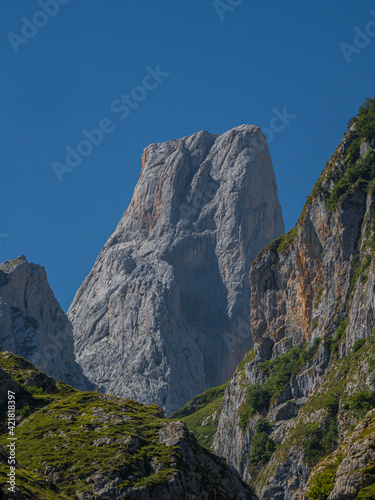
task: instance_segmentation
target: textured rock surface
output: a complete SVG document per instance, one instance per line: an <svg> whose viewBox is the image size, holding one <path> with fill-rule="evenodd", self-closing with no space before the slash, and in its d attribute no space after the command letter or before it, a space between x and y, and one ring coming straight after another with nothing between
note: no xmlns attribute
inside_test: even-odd
<svg viewBox="0 0 375 500"><path fill-rule="evenodd" d="M44 268L38 265L28 263L26 257L22 256L16 259L0 264L0 344L2 348L24 357L34 363L42 370L56 379L64 381L78 388L85 389L91 389L95 386L90 383L75 360L73 341L72 326L54 296L49 286Z"/></svg>
<svg viewBox="0 0 375 500"><path fill-rule="evenodd" d="M319 476L332 483L330 493L326 500L353 500L357 498L365 498L369 499L375 497L375 410L371 410L354 430L349 437L345 438L336 451L321 462L313 471L311 475L307 486L307 490L312 493L314 483Z"/></svg>
<svg viewBox="0 0 375 500"><path fill-rule="evenodd" d="M181 458L181 472L166 483L154 488L142 487L130 490L126 498L133 498L139 500L183 499L187 498L199 500L204 499L212 499L255 500L256 498L249 486L242 482L236 472L222 462L219 458L200 447L195 438L183 422L169 422L159 432L160 443L169 447L176 446Z"/></svg>
<svg viewBox="0 0 375 500"><path fill-rule="evenodd" d="M254 350L237 370L227 388L214 444L214 451L223 456L241 473L243 478L253 482L261 499L302 499L315 460L320 457L350 432L350 426L358 421L361 403L353 403L352 396L359 391L359 398L368 398L368 405L372 404L375 384L369 360L373 354L372 346L375 323L375 271L373 258L375 245L375 196L372 184L367 183L374 174L357 165L350 175L345 175L350 165L346 162L356 130L354 125L345 136L314 189L295 228L286 235L267 246L256 259L251 270L251 324L254 341ZM282 444L260 471L251 469L252 442L260 415L272 423L270 438ZM302 356L286 379L287 369L274 363L293 348L299 348ZM250 411L251 403L246 398L249 388L256 385L269 391L264 404L258 396L256 411ZM374 157L370 147L363 148L363 142L357 156L374 165ZM357 341L369 339L359 359L352 353L361 346ZM250 416L243 427L240 423L240 414L247 408ZM308 447L309 439L317 449L315 456ZM268 379L273 380L273 385L263 385ZM282 369L285 382L280 382ZM344 496L335 496L331 498L353 498ZM274 370L279 366L279 376Z"/></svg>
<svg viewBox="0 0 375 500"><path fill-rule="evenodd" d="M108 240L89 275L77 293L68 314L74 326L77 358L88 378L109 393L160 404L170 413L207 388L222 384L231 376L235 367L251 344L249 321L250 287L248 277L250 263L266 243L282 233L284 228L271 159L261 130L255 126L243 125L219 136L203 131L188 137L147 147L142 158L142 170L131 202L113 235Z"/></svg>
<svg viewBox="0 0 375 500"><path fill-rule="evenodd" d="M183 422L171 422L165 419L163 410L155 405L145 406L136 402L94 392L80 392L61 382L44 384L36 396L27 384L27 372L50 379L22 358L6 353L0 353L0 378L5 373L13 384L20 387L28 401L28 412L26 416L19 411L20 395L16 396L17 434L16 494L7 496L0 494L1 498L31 498L43 500L51 500L57 498L70 500L99 498L109 500L125 499L150 500L204 499L209 500L257 500L252 488L243 482L237 472L218 457L201 447ZM6 414L0 412L0 491L4 492L9 471L8 457L6 452L8 441Z"/></svg>

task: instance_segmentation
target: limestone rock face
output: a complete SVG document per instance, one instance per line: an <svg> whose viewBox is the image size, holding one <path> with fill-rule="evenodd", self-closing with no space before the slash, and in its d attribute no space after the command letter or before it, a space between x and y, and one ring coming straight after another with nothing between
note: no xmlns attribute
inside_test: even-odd
<svg viewBox="0 0 375 500"><path fill-rule="evenodd" d="M250 263L267 242L283 233L284 227L272 164L264 136L258 126L242 125L219 136L203 131L191 136L147 147L143 153L141 174L131 202L114 233L108 240L89 275L84 281L71 306L68 315L73 324L77 358L88 378L109 393L163 406L168 414L177 409L198 393L224 382L231 376L235 367L252 343L249 322L250 286L248 276Z"/></svg>
<svg viewBox="0 0 375 500"><path fill-rule="evenodd" d="M0 264L0 344L3 350L8 350L29 360L55 379L64 381L78 388L86 390L93 389L94 385L90 383L75 360L73 341L72 326L56 299L48 283L46 274L43 267L28 262L23 255L16 259Z"/></svg>
<svg viewBox="0 0 375 500"><path fill-rule="evenodd" d="M371 185L370 166L374 165L375 153L371 148L358 147L358 161L352 166L345 161L353 141L357 140L353 126L342 140L315 187L295 227L287 234L271 243L258 256L251 267L251 325L255 349L247 354L228 385L214 443L214 451L228 460L242 475L243 479L252 481L261 500L302 499L313 465L327 453L319 442L331 430L326 450L334 449L343 438L348 435L361 416L359 403L355 406L353 397L362 398L375 392L375 380L372 373L371 362L373 354L375 315L374 291L375 287L374 249L375 233L375 195ZM252 466L251 455L258 417L262 417L272 424L269 439L281 446L263 463L261 469ZM307 447L310 441L321 449L314 457ZM288 373L287 361L292 364L292 352L297 353L293 366ZM329 498L355 498L348 496L333 493ZM345 480L344 462L339 472ZM256 389L261 396L254 396Z"/></svg>

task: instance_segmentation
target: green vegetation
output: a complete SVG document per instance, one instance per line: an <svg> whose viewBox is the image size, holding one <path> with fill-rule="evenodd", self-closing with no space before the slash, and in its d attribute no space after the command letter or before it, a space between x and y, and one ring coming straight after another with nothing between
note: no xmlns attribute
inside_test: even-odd
<svg viewBox="0 0 375 500"><path fill-rule="evenodd" d="M306 494L306 499L311 500L327 500L334 487L335 477L335 473L325 471L320 474L314 476L311 482L309 490Z"/></svg>
<svg viewBox="0 0 375 500"><path fill-rule="evenodd" d="M254 347L253 347L246 353L243 359L239 364L237 367L238 370L244 372L245 366L245 365L250 363L255 360L255 358L256 356Z"/></svg>
<svg viewBox="0 0 375 500"><path fill-rule="evenodd" d="M17 414L23 418L32 414L39 410L51 402L57 401L66 396L77 392L78 391L64 382L60 381L54 385L54 381L40 371L29 361L21 357L6 351L0 351L0 368L10 374L13 380L17 382L22 390L17 394L16 405ZM0 407L0 432L4 432L6 413L6 404ZM39 385L39 387L28 385L30 380Z"/></svg>
<svg viewBox="0 0 375 500"><path fill-rule="evenodd" d="M171 416L170 419L184 421L187 425L194 433L199 443L203 446L211 450L213 443L213 439L216 432L219 418L224 398L224 394L227 384L227 382L221 386L207 390L202 394L197 396L190 402Z"/></svg>
<svg viewBox="0 0 375 500"><path fill-rule="evenodd" d="M21 427L17 427L17 459L31 470L45 471L45 463L51 466L58 465L62 492L68 496L74 496L76 491L88 491L91 487L85 480L99 472L109 477L116 471L125 475L120 487L131 486L149 485L165 481L177 472L172 463L177 463L176 447L168 447L158 443L158 433L164 422L160 417L160 409L155 405L145 406L133 401L101 395L97 393L77 392L47 406L27 419ZM159 464L161 471L154 473L152 463ZM6 436L1 436L0 444L6 445Z"/></svg>
<svg viewBox="0 0 375 500"><path fill-rule="evenodd" d="M368 190L370 182L375 178L375 152L370 149L362 159L358 160L356 164L347 168L344 174L341 178L335 185L332 191L325 201L330 210L333 210L337 205L342 196L347 194L349 191L357 186L361 186L364 190Z"/></svg>
<svg viewBox="0 0 375 500"><path fill-rule="evenodd" d="M292 446L300 447L304 451L306 464L313 466L336 449L338 441L338 429L337 422L339 411L341 415L345 414L345 419L341 421L341 432L348 431L365 416L368 411L375 407L375 395L366 388L362 373L363 367L368 361L374 359L375 351L375 337L374 332L361 348L335 361L327 375L320 391L311 396L309 400L300 411L297 422L292 428L290 436L282 442L280 446L274 453L272 464L273 469L267 465L261 470L257 477L257 483L260 488L265 484L269 478L277 463L284 463ZM356 391L353 395L353 382Z"/></svg>
<svg viewBox="0 0 375 500"><path fill-rule="evenodd" d="M176 420L180 420L185 417L189 416L198 411L205 408L209 403L215 402L223 396L227 385L227 383L223 384L223 385L209 389L203 393L195 397L183 407L174 413L170 418Z"/></svg>
<svg viewBox="0 0 375 500"><path fill-rule="evenodd" d="M270 459L272 455L276 448L276 444L270 437L271 427L268 421L260 417L256 424L255 429L255 434L251 442L250 462L249 471L251 475L256 474L260 467L264 466Z"/></svg>
<svg viewBox="0 0 375 500"><path fill-rule="evenodd" d="M365 390L361 390L359 391L349 398L349 402L346 404L346 408L350 410L354 410L363 418L370 409L374 407L375 399L375 393L367 389Z"/></svg>
<svg viewBox="0 0 375 500"><path fill-rule="evenodd" d="M327 415L325 420L322 424L316 423L311 423L307 424L304 432L305 438L303 442L303 447L305 454L306 463L312 467L318 463L321 459L332 452L336 448L338 440L338 431L337 416L339 408L339 394L330 391L325 397L324 408L326 409Z"/></svg>
<svg viewBox="0 0 375 500"><path fill-rule="evenodd" d="M349 287L348 293L349 299L352 298L358 279L362 283L366 283L368 278L368 270L371 264L373 257L371 254L367 254L364 258L362 263L359 255L355 255L352 260L352 274ZM366 243L372 245L372 238L374 239L374 243L375 245L375 238L374 238L375 234L373 234L371 238L368 238Z"/></svg>
<svg viewBox="0 0 375 500"><path fill-rule="evenodd" d="M362 499L373 500L375 497L375 484L373 484L371 485L361 489L358 494L357 493L356 499Z"/></svg>
<svg viewBox="0 0 375 500"><path fill-rule="evenodd" d="M15 267L18 262L22 262L18 259L13 259L13 260L5 262L1 265L0 271L2 271L6 273L8 273Z"/></svg>
<svg viewBox="0 0 375 500"><path fill-rule="evenodd" d="M262 254L266 251L273 251L278 253L282 253L286 254L289 249L294 243L295 239L297 235L298 228L296 224L289 232L279 237L268 244L258 255L254 260L253 263L257 260L258 256Z"/></svg>
<svg viewBox="0 0 375 500"><path fill-rule="evenodd" d="M366 339L362 339L364 338L360 339L356 340L353 347L353 352L359 351L358 350L366 343Z"/></svg>
<svg viewBox="0 0 375 500"><path fill-rule="evenodd" d="M262 253L267 250L271 250L285 254L294 243L298 230L298 226L305 218L307 207L318 195L324 198L327 208L331 211L335 209L340 201L344 199L347 194L354 191L358 187L368 192L375 190L375 152L370 149L363 158L360 158L360 146L364 140L370 145L375 138L375 99L367 98L360 107L357 115L349 120L348 127L356 123L355 130L347 132L347 137L349 142L343 162L346 167L344 171L336 167L336 162L342 159L342 154L338 148L327 163L318 180L313 187L311 193L307 198L297 225L286 234L278 238L266 246ZM373 250L375 250L375 238L373 238Z"/></svg>
<svg viewBox="0 0 375 500"><path fill-rule="evenodd" d="M44 481L36 474L23 468L16 470L16 479L17 489L21 496L14 496L14 498L21 498L25 500L32 500L36 499L43 500L69 500L71 499L61 493L57 493L57 488L50 487L44 483ZM7 482L10 478L6 475L9 474L9 466L5 463L0 462L0 491L5 492L8 486Z"/></svg>
<svg viewBox="0 0 375 500"><path fill-rule="evenodd" d="M369 260L368 267L369 267L372 261L373 256L375 252L375 210L371 210L370 215L370 219L365 235L366 240L364 243L364 250L370 249L370 254L365 256L365 261ZM367 269L365 269L365 274L367 271Z"/></svg>
<svg viewBox="0 0 375 500"><path fill-rule="evenodd" d="M42 387L38 387L30 386L32 387L28 387L28 391L30 394L37 395L41 395L45 392Z"/></svg>
<svg viewBox="0 0 375 500"><path fill-rule="evenodd" d="M247 390L245 403L242 408L240 414L239 425L242 430L245 430L247 423L252 416L263 409L267 410L269 408L271 401L279 396L288 384L293 374L309 359L313 356L321 340L316 338L313 344L303 350L297 346L291 349L285 354L274 360L265 362L258 367L268 375L267 380L262 385L256 384L249 386Z"/></svg>
<svg viewBox="0 0 375 500"><path fill-rule="evenodd" d="M339 323L335 331L335 332L334 336L326 336L324 339L325 346L333 352L337 354L339 345L345 334L349 319L349 317L344 317Z"/></svg>
<svg viewBox="0 0 375 500"><path fill-rule="evenodd" d="M290 231L279 238L278 237L276 251L279 253L286 253L293 244L297 235L297 231L298 229L296 224Z"/></svg>
<svg viewBox="0 0 375 500"><path fill-rule="evenodd" d="M29 406L23 406L19 412L19 413L22 418L25 418L31 414L32 412Z"/></svg>
<svg viewBox="0 0 375 500"><path fill-rule="evenodd" d="M333 456L329 457L325 461L318 465L319 469L319 473L313 475L310 481L309 489L305 495L307 500L327 500L334 487L336 473L338 468L344 457L341 450ZM375 498L375 462L369 462L368 466L360 470L353 470L353 474L358 477L369 476L373 483L369 485L369 480L362 481L363 486L354 498L361 499L371 499ZM355 438L355 442L368 440L370 436L373 437L374 427L374 421L372 416L366 421L365 431ZM341 445L345 447L345 442Z"/></svg>
<svg viewBox="0 0 375 500"><path fill-rule="evenodd" d="M375 464L374 462L370 462L368 466L360 471L360 472L366 476L370 476L372 480L372 484L365 487L361 489L358 493L356 498L359 499L366 499L371 500L375 498Z"/></svg>
<svg viewBox="0 0 375 500"><path fill-rule="evenodd" d="M370 142L375 138L375 99L367 98L360 107L357 115L349 120L348 125L348 130L355 122L356 127L351 144L347 150L347 156L344 163L353 164L357 161L359 155L359 147L363 140L366 140Z"/></svg>
<svg viewBox="0 0 375 500"><path fill-rule="evenodd" d="M341 199L356 186L360 186L367 191L374 189L375 167L375 156L373 151L369 151L364 158L360 159L360 146L363 141L370 143L375 139L375 99L368 98L361 106L357 115L348 121L348 129L356 122L355 131L348 131L350 144L347 149L344 163L347 167L343 173L335 168L335 163L341 157L338 148L327 164L325 169L316 183L306 201L300 220L304 218L306 207L313 199L320 195L325 198L327 207L331 210L335 208ZM334 186L331 192L326 188L326 181L334 182Z"/></svg>
<svg viewBox="0 0 375 500"><path fill-rule="evenodd" d="M359 109L358 114L349 121L348 125L349 129L355 122L356 125L355 130L350 132L350 144L346 151L346 157L343 163L348 167L340 179L336 182L332 191L326 198L327 206L332 210L336 207L340 199L351 189L355 186L359 185L366 190L372 189L372 182L375 176L375 155L374 151L368 151L364 158L360 158L360 146L363 141L371 143L375 136L375 99L367 98Z"/></svg>
<svg viewBox="0 0 375 500"><path fill-rule="evenodd" d="M56 383L23 358L7 352L0 352L0 367L9 373L20 384L21 392L16 393L17 417L23 419L22 426L17 425L17 459L24 468L17 471L17 486L22 493L22 498L39 498L43 500L67 499L75 497L77 492L90 492L91 484L87 478L102 474L106 481L120 477L119 490L131 487L150 486L165 482L177 473L181 461L177 446L167 446L160 443L159 432L166 423L158 406L154 405L145 406L137 402L91 392L80 392L62 382ZM57 468L59 489L47 486L41 478L47 467ZM8 469L6 455L2 456L0 447L0 486L6 484ZM2 432L0 444L5 447L8 441L4 426L5 411L1 411L2 420ZM223 393L224 386L201 399L213 401L213 397ZM25 384L30 378L43 384L37 387L29 387Z"/></svg>

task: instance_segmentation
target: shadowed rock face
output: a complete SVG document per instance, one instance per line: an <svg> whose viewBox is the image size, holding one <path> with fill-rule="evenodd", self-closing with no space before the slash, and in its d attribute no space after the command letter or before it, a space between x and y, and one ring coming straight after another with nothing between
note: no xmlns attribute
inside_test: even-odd
<svg viewBox="0 0 375 500"><path fill-rule="evenodd" d="M94 389L94 385L89 382L75 360L73 341L72 326L55 297L48 283L44 267L27 262L25 256L21 256L16 259L0 264L0 344L3 350L8 350L29 360L55 379L62 380L75 387L84 390Z"/></svg>
<svg viewBox="0 0 375 500"><path fill-rule="evenodd" d="M251 344L249 321L250 284L248 278L250 263L266 243L283 233L284 228L271 159L261 130L255 126L243 125L219 136L203 131L182 139L150 145L143 153L141 173L132 200L113 235L108 240L89 275L77 293L68 314L74 326L77 357L89 379L101 386L104 391L143 402L160 404L169 413L179 408L195 395L210 387L221 384L231 376L235 367Z"/></svg>

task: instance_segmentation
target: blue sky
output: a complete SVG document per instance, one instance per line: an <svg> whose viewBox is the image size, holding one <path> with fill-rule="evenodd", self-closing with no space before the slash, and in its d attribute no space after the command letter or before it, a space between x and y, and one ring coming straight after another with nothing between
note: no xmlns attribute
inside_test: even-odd
<svg viewBox="0 0 375 500"><path fill-rule="evenodd" d="M346 123L367 96L374 97L375 21L374 2L345 0L325 2L255 2L251 0L158 0L61 0L58 6L54 0L18 0L4 3L0 20L0 54L3 68L0 82L1 132L0 262L25 253L29 261L45 265L51 286L65 311L129 203L139 175L142 151L148 144L177 138L205 129L213 133L222 133L237 125L251 122L265 129L277 123L277 132L268 136L286 228L293 226L313 185L346 129ZM100 124L105 130L103 137L95 136L98 145L75 167L63 173L60 183L51 165L54 161L65 165L66 146L76 147L85 138L82 131L96 129ZM116 112L122 95L135 95L127 111ZM284 124L273 119L279 112L289 115ZM164 74L153 79L145 77L155 71ZM349 44L344 55L341 43ZM42 4L49 13L43 14Z"/></svg>

